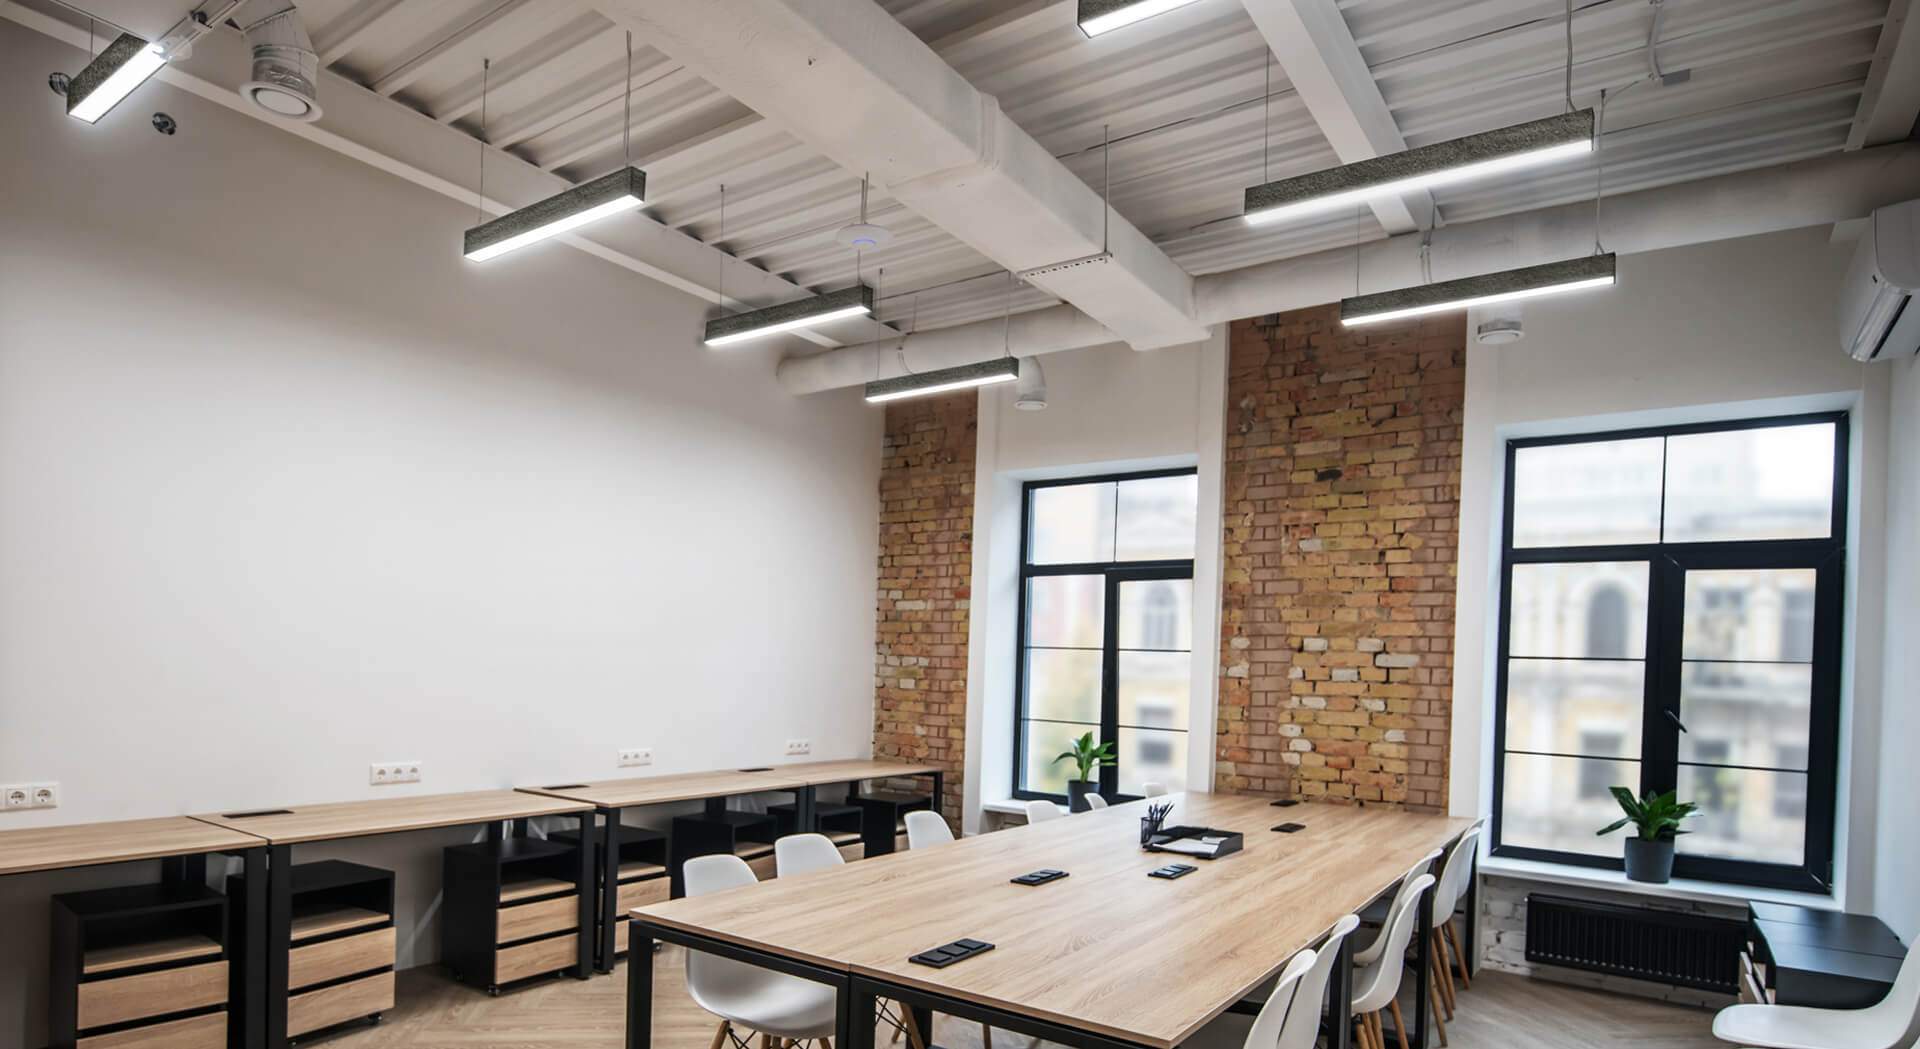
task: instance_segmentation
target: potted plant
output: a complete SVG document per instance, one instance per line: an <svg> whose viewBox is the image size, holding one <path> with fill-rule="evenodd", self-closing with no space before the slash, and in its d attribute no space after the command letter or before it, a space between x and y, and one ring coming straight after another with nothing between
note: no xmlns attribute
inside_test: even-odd
<svg viewBox="0 0 1920 1049"><path fill-rule="evenodd" d="M1677 803L1675 791L1638 798L1625 786L1613 786L1609 790L1627 816L1598 831L1597 835L1605 835L1632 824L1638 833L1625 841L1625 872L1630 880L1658 884L1665 883L1671 878L1675 836L1688 832L1680 828L1680 821L1696 812L1696 803Z"/></svg>
<svg viewBox="0 0 1920 1049"><path fill-rule="evenodd" d="M1077 768L1076 777L1068 781L1069 809L1073 812L1083 812L1091 809L1085 798L1091 789L1091 778L1094 768L1116 765L1112 742L1094 743L1092 732L1087 732L1074 741L1071 748L1057 756L1052 763L1056 764L1064 760L1073 760Z"/></svg>

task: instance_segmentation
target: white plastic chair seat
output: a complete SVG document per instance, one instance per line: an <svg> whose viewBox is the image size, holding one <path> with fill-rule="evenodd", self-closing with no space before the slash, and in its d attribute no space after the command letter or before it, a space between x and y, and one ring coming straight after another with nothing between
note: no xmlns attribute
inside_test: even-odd
<svg viewBox="0 0 1920 1049"><path fill-rule="evenodd" d="M1066 814L1054 803L1045 799L1033 799L1026 802L1024 806L1028 824L1033 824L1061 818Z"/></svg>
<svg viewBox="0 0 1920 1049"><path fill-rule="evenodd" d="M1744 1003L1723 1009L1716 1015L1712 1029L1715 1038L1753 1049L1911 1049L1920 1039L1920 949L1909 951L1888 994L1878 1004L1858 1009L1831 1009Z"/></svg>
<svg viewBox="0 0 1920 1049"><path fill-rule="evenodd" d="M785 1038L804 1039L832 1037L835 1027L836 995L830 986L782 974L766 973L769 978L749 981L713 980L689 989L696 1004L714 1015L759 1032Z"/></svg>
<svg viewBox="0 0 1920 1049"><path fill-rule="evenodd" d="M1419 896L1435 883L1431 874L1422 874L1412 880L1403 883L1395 902L1394 912L1382 934L1375 942L1384 949L1376 962L1364 967L1356 964L1353 979L1352 1011L1356 1014L1372 1013L1386 1007L1396 996L1404 970L1404 956L1411 938L1417 916L1413 908L1419 901Z"/></svg>
<svg viewBox="0 0 1920 1049"><path fill-rule="evenodd" d="M950 827L941 815L925 810L907 812L905 818L909 850L951 842L955 839Z"/></svg>

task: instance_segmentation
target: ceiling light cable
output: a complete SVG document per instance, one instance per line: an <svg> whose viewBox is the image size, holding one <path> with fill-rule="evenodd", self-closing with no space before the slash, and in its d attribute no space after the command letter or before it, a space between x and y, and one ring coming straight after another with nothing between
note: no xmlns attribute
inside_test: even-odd
<svg viewBox="0 0 1920 1049"><path fill-rule="evenodd" d="M625 91L623 106L623 121L622 134L623 156L625 166L631 166L632 162L630 144L632 76L632 34L630 30L625 34L626 58Z"/></svg>
<svg viewBox="0 0 1920 1049"><path fill-rule="evenodd" d="M1103 183L1102 198L1103 202L1101 255L1109 254L1109 235L1110 217L1112 210L1110 188L1110 140L1109 125L1103 125Z"/></svg>
<svg viewBox="0 0 1920 1049"><path fill-rule="evenodd" d="M1609 96L1606 89L1601 89L1596 114L1594 145L1596 174L1594 204L1594 255L1604 254L1601 232L1604 169L1604 157L1602 149L1605 112Z"/></svg>
<svg viewBox="0 0 1920 1049"><path fill-rule="evenodd" d="M725 310L724 293L724 277L728 255L726 249L720 245L725 236L725 185L719 184L719 233L713 245L720 254L716 294L719 307Z"/></svg>
<svg viewBox="0 0 1920 1049"><path fill-rule="evenodd" d="M1006 293L1005 308L1003 314L1003 356L1008 357L1012 356L1010 349L1010 323L1014 286L1014 272L1009 268L1006 273Z"/></svg>
<svg viewBox="0 0 1920 1049"><path fill-rule="evenodd" d="M487 104L487 94L490 65L490 58L483 58L483 72L479 144L479 182L477 194L477 221L485 223L485 161L487 145L487 125L488 121Z"/></svg>
<svg viewBox="0 0 1920 1049"><path fill-rule="evenodd" d="M1265 58L1263 65L1264 76L1262 100L1263 104L1262 115L1263 120L1262 135L1262 183L1271 181L1269 167L1270 118L1271 100L1271 74L1274 56L1270 48L1266 48L1264 52Z"/></svg>
<svg viewBox="0 0 1920 1049"><path fill-rule="evenodd" d="M1564 89L1565 111L1570 113L1574 111L1572 84L1574 55L1573 46L1573 0L1565 0L1565 56Z"/></svg>

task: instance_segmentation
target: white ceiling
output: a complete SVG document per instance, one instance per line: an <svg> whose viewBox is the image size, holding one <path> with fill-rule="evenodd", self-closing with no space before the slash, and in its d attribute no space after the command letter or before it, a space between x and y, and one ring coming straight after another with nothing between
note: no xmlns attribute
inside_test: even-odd
<svg viewBox="0 0 1920 1049"><path fill-rule="evenodd" d="M1196 276L1384 236L1371 212L1285 229L1244 227L1237 218L1247 185L1339 164L1326 137L1288 83L1239 0L1206 0L1092 40L1075 28L1073 0L879 0L881 4L1097 191L1102 185L1101 125L1111 125L1111 192L1114 208ZM1688 82L1667 87L1648 80L1647 40L1655 9L1645 0L1578 0L1574 28L1574 102L1592 106L1603 88L1621 94L1607 105L1603 156L1608 194L1801 159L1846 148L1888 15L1890 0L1667 0L1659 52L1663 69L1692 71ZM624 34L577 0L300 0L299 7L328 69L467 135L480 135L481 60L490 60L485 136L503 150L574 181L620 165ZM805 287L826 291L852 282L855 261L832 234L857 214L858 172L846 172L652 49L636 43L633 59L632 156L647 172L652 216ZM1405 141L1416 146L1561 112L1564 34L1562 0L1339 0L1339 9ZM1007 307L1006 282L995 264L873 189L869 216L896 232L892 247L862 263L885 268L880 315L900 327L938 327L998 314ZM1593 197L1596 169L1583 163L1434 194L1443 222L1458 222ZM93 13L153 36L183 12L146 0L97 0ZM1012 307L1019 311L1054 301L1023 286ZM721 236L718 185L727 184L726 230Z"/></svg>

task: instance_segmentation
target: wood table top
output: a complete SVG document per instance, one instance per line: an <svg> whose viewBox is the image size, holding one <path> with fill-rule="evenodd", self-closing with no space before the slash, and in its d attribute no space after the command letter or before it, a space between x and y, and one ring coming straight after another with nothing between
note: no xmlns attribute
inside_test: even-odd
<svg viewBox="0 0 1920 1049"><path fill-rule="evenodd" d="M257 836L208 824L182 816L0 831L0 875L167 857L260 846L265 843Z"/></svg>
<svg viewBox="0 0 1920 1049"><path fill-rule="evenodd" d="M236 811L191 817L205 824L239 831L279 844L354 837L587 811L591 805L576 801L502 789Z"/></svg>
<svg viewBox="0 0 1920 1049"><path fill-rule="evenodd" d="M636 918L1148 1045L1170 1049L1280 970L1289 957L1392 886L1419 858L1456 838L1471 822L1386 808L1312 804L1276 809L1260 798L1197 793L1174 796L1173 822L1241 831L1244 851L1209 862L1138 848L1141 801L705 896L653 904L631 912ZM962 938L984 939L997 949L941 970L910 964L909 955ZM1010 877L1046 868L1065 870L1070 876L1035 888L1011 884ZM1147 878L1147 871L1182 860L1200 868L1177 881ZM1268 829L1286 821L1305 828L1287 835Z"/></svg>
<svg viewBox="0 0 1920 1049"><path fill-rule="evenodd" d="M856 759L698 772L591 782L523 787L525 792L591 803L597 806L616 808L731 796L762 791L787 791L802 787L864 779L911 775L933 771L927 767L897 762Z"/></svg>

